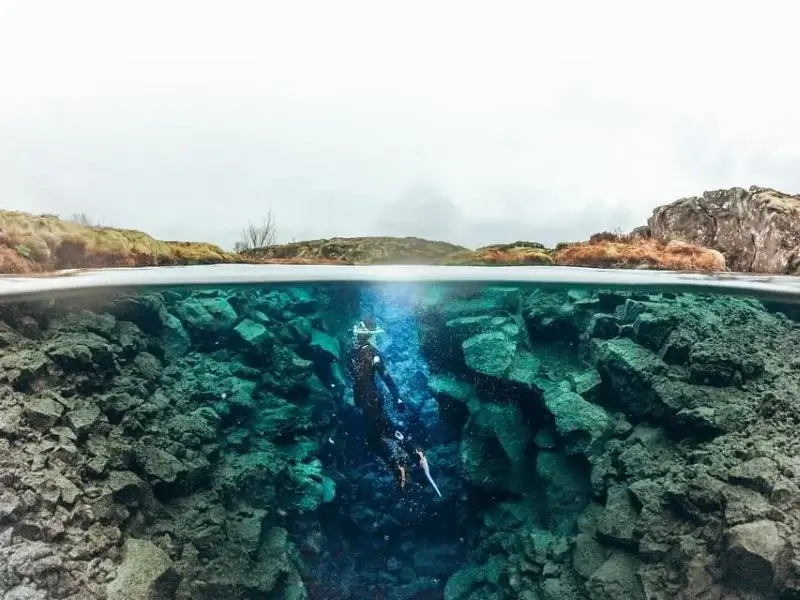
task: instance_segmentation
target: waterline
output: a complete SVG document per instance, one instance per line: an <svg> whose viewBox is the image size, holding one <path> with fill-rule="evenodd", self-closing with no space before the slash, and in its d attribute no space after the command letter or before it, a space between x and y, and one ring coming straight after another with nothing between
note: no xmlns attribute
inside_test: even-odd
<svg viewBox="0 0 800 600"><path fill-rule="evenodd" d="M12 301L40 296L55 297L94 290L137 291L177 286L200 287L238 286L255 284L348 283L420 283L525 284L543 288L586 287L609 289L624 289L637 288L655 292L718 293L800 303L800 277L784 275L758 275L746 273L716 273L710 274L628 269L621 270L555 266L460 266L382 265L357 266L343 265L234 265L210 265L99 269L77 269L39 275L0 275L0 301Z"/></svg>

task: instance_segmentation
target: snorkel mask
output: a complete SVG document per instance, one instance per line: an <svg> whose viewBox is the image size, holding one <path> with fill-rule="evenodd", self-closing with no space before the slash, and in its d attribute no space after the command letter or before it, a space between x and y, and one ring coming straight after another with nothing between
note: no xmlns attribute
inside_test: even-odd
<svg viewBox="0 0 800 600"><path fill-rule="evenodd" d="M363 320L357 323L353 328L353 336L356 341L365 336L369 336L369 342L373 344L375 343L375 334L385 332L382 328L378 327L372 328L368 327Z"/></svg>

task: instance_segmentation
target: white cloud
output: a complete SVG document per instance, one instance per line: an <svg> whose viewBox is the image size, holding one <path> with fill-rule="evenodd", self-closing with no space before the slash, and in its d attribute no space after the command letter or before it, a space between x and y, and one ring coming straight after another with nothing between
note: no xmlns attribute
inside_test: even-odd
<svg viewBox="0 0 800 600"><path fill-rule="evenodd" d="M417 222L419 233L474 245L488 242L484 235L542 240L577 239L599 229L640 225L655 205L712 188L758 184L799 192L800 125L796 105L794 10L789 2L733 3L682 0L661 6L633 1L493 2L408 2L394 6L373 2L201 2L141 0L128 6L106 1L8 0L0 5L0 189L4 207L68 213L83 211L120 225L143 228L166 237L200 237L230 245L239 226L273 208L282 239L338 235L413 233ZM452 202L453 218L403 207L405 197L422 186Z"/></svg>

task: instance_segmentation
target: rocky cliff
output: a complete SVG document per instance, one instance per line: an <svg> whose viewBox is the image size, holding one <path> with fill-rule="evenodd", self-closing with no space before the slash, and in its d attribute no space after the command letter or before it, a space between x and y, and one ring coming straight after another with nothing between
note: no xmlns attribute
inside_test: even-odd
<svg viewBox="0 0 800 600"><path fill-rule="evenodd" d="M800 268L800 196L792 196L772 189L753 186L748 189L738 188L705 192L702 196L684 198L667 205L656 208L648 222L649 233L655 238L664 241L677 240L717 250L724 255L728 269L742 272L797 273Z"/></svg>

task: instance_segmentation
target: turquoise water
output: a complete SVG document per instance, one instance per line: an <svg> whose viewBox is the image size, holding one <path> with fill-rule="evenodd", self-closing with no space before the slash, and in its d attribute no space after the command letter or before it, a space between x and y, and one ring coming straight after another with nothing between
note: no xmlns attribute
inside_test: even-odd
<svg viewBox="0 0 800 600"><path fill-rule="evenodd" d="M800 460L800 366L796 279L552 268L292 267L170 268L69 273L55 278L0 278L0 555L0 598L286 600L475 600L795 598L800 592L796 559ZM369 316L381 330L369 340L396 384L406 410L400 410L383 382L376 380L388 420L425 455L430 476L409 456L404 486L391 465L371 451L347 359L358 345L352 329Z"/></svg>

